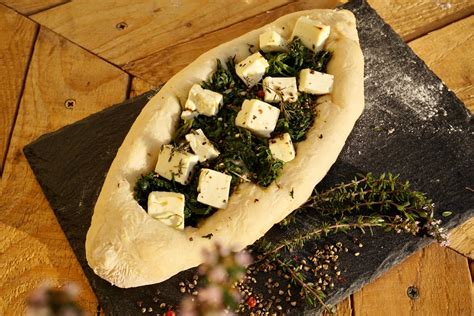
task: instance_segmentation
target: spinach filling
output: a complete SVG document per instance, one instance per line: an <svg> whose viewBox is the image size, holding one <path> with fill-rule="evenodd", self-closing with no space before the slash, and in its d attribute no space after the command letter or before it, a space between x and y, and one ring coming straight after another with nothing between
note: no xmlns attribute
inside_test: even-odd
<svg viewBox="0 0 474 316"><path fill-rule="evenodd" d="M216 209L198 202L197 197L198 176L201 168L209 168L232 176L231 187L231 194L240 182L253 182L265 188L277 179L283 166L283 162L272 157L268 144L268 139L255 136L248 130L235 125L235 119L245 99L263 99L263 92L261 84L248 88L235 72L235 60L232 56L226 62L226 68L218 59L216 70L207 81L201 83L201 87L223 94L223 105L217 115L209 117L201 115L189 121L182 121L175 134L173 141L175 146L186 149L185 135L192 130L201 129L207 137L221 153L216 159L197 164L190 184L184 185L158 177L156 173L151 172L139 178L134 189L134 197L146 211L148 196L152 191L165 191L183 193L186 199L185 210L185 225L196 225L199 220L212 214ZM315 53L303 46L300 40L296 38L290 43L288 52L282 53L261 53L268 61L270 65L269 69L265 76L288 77L297 76L301 69L310 68L317 71L326 72L326 67L331 57L331 53L326 51ZM315 103L317 96L304 93L300 93L297 101L292 103L280 102L280 116L272 137L284 133L289 133L293 142L297 143L305 139L306 133L313 123L315 118Z"/></svg>

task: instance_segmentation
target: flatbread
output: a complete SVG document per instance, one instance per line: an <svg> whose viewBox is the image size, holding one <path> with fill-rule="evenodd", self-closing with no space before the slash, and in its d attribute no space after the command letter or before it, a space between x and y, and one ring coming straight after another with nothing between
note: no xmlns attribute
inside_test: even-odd
<svg viewBox="0 0 474 316"><path fill-rule="evenodd" d="M325 175L336 160L364 106L363 73L363 58L358 39L355 18L351 12L344 10L311 10L293 13L282 17L274 22L217 47L204 54L170 79L166 85L146 105L132 126L111 166L95 207L91 225L86 238L86 254L88 262L97 275L120 287L128 288L161 282L182 271L200 264L203 260L203 250L211 248L216 242L237 251L253 243L308 199L314 187ZM266 189L250 183L242 183L230 198L228 208L219 210L205 220L199 228L187 227L182 231L169 227L148 215L133 197L133 188L139 176L154 170L160 146L170 142L180 119L181 107L192 84L205 81L216 68L216 59L226 60L230 56L236 55L236 60L240 61L249 55L249 43L258 46L259 35L264 31L275 30L288 39L297 18L304 15L309 16L331 26L331 33L324 48L334 53L327 69L334 77L334 85L332 94L319 98L316 121L307 134L307 139L297 144L297 154L295 159L285 164L280 178Z"/></svg>

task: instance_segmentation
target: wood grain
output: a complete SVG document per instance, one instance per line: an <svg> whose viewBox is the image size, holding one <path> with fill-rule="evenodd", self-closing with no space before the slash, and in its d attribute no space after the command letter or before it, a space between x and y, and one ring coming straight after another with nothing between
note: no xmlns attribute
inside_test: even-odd
<svg viewBox="0 0 474 316"><path fill-rule="evenodd" d="M467 16L474 12L474 2L471 0L386 0L368 0L369 4L378 12L387 23L391 25L394 29L404 40L408 41L434 30L444 26L452 22Z"/></svg>
<svg viewBox="0 0 474 316"><path fill-rule="evenodd" d="M0 0L0 3L5 5L20 13L24 15L29 15L40 12L65 3L69 2L71 0Z"/></svg>
<svg viewBox="0 0 474 316"><path fill-rule="evenodd" d="M474 218L472 218L462 224L451 231L448 238L449 242L449 247L462 254L465 256L470 258L474 260Z"/></svg>
<svg viewBox="0 0 474 316"><path fill-rule="evenodd" d="M128 0L102 1L90 0L77 0L31 16L34 20L60 34L92 52L117 65L123 65L129 62L143 57L175 44L185 42L204 35L217 29L221 29L262 12L288 3L291 0L234 1L230 6L228 1L187 1L185 5L180 1L161 1L139 0L132 2Z"/></svg>
<svg viewBox="0 0 474 316"><path fill-rule="evenodd" d="M309 1L298 1L263 13L229 27L211 32L199 38L186 42L172 45L148 55L143 58L131 61L123 66L124 70L155 84L163 84L172 76L204 52L224 42L228 41L249 31L262 26L285 14L296 11L316 8L332 8L344 1ZM393 0L373 0L369 2L377 9L380 15L387 20L402 37L407 40L414 37L414 34L422 34L434 29L437 24L427 23L433 19L445 23L465 15L474 7L463 0L454 1L449 9L429 1ZM413 18L416 13L417 19Z"/></svg>
<svg viewBox="0 0 474 316"><path fill-rule="evenodd" d="M339 316L351 316L353 311L352 308L351 303L351 299L352 298L348 297L341 302L336 305L336 315Z"/></svg>
<svg viewBox="0 0 474 316"><path fill-rule="evenodd" d="M126 94L128 80L127 75L44 28L39 35L11 143L0 188L0 315L22 315L24 297L47 278L58 284L71 280L83 287L82 302L91 314L95 312L96 300L74 256L21 152L23 146L42 134L84 117L109 105L122 101ZM334 1L319 0L259 2L242 1L231 7L224 1L209 3L204 1L183 5L180 0L174 0L163 6L155 6L153 1L109 1L79 0L65 4L66 0L0 0L1 2L26 15L47 10L33 17L97 54L145 80L134 78L129 91L131 97L146 91L152 86L162 83L204 51L289 12L324 5L333 5ZM424 314L466 315L473 314L473 289L467 259L451 250L434 245L415 254L401 265L355 295L352 310L349 298L338 304L339 315L386 315ZM369 0L379 13L406 41L443 27L409 44L466 104L474 111L473 88L473 17L444 26L473 12L474 2L467 0ZM474 218L450 233L451 248L472 258L474 249ZM0 45L0 67L11 66L12 55L6 53L3 41ZM414 284L421 290L419 299L412 301L406 295L406 288ZM5 33L14 34L17 24L10 30L10 20L0 19L2 42ZM4 90L1 78L0 102L3 93L15 94L10 82ZM12 43L21 48L28 40L28 35ZM72 110L63 105L68 98L74 100ZM126 21L127 27L123 30L117 29L116 24ZM7 69L8 79L12 79L11 70ZM2 101L2 126L5 114ZM199 10L204 3L208 4L205 10ZM48 10L59 3L63 5ZM0 145L4 136L0 133ZM3 14L0 5L0 18Z"/></svg>
<svg viewBox="0 0 474 316"><path fill-rule="evenodd" d="M466 18L435 31L423 37L409 43L409 45L426 63L466 105L474 114L474 15Z"/></svg>
<svg viewBox="0 0 474 316"><path fill-rule="evenodd" d="M150 90L157 88L157 87L149 83L148 82L136 77L135 76L132 80L131 87L129 95L130 98L140 95Z"/></svg>
<svg viewBox="0 0 474 316"><path fill-rule="evenodd" d="M164 5L147 0L135 1L133 4L125 0L113 1L78 0L34 15L33 19L61 34L82 46L133 74L155 84L160 84L202 53L217 45L271 21L280 16L294 11L319 7L333 7L337 4L346 1L312 0L292 1L286 0L253 2L249 1L235 2L229 7L225 1L208 2L203 0L191 2L185 6L176 6L176 2L169 2ZM464 0L452 0L448 1L436 0L370 0L369 2L379 13L405 40L409 40L470 14L474 9L474 2ZM125 22L127 27L122 30L115 27L119 22ZM200 8L207 7L199 14L195 14Z"/></svg>
<svg viewBox="0 0 474 316"><path fill-rule="evenodd" d="M27 69L37 30L37 25L30 20L18 14L12 10L0 4L0 46L0 85L0 104L1 108L0 119L0 176L3 169L3 164L7 151L11 133L13 126L22 90L22 85Z"/></svg>
<svg viewBox="0 0 474 316"><path fill-rule="evenodd" d="M354 303L353 308L356 316L367 315L378 315L382 313L387 316L394 315L470 315L474 313L473 307L472 286L467 258L448 248L443 247L433 244L410 256L406 261L392 269L374 282L354 294ZM409 287L415 287L418 292L418 297L414 299L409 298L407 291Z"/></svg>
<svg viewBox="0 0 474 316"><path fill-rule="evenodd" d="M73 281L83 288L80 300L92 315L96 308L96 299L63 233L31 171L22 151L23 146L41 135L83 118L110 105L124 100L128 81L128 75L48 30L41 28L36 44L20 105L18 116L4 170L4 176L1 180L0 221L0 315L22 315L25 299L31 290L47 280L55 284ZM68 100L75 100L73 108L66 108L64 102Z"/></svg>
<svg viewBox="0 0 474 316"><path fill-rule="evenodd" d="M156 85L162 85L171 77L203 53L210 49L235 38L249 31L260 27L271 22L279 17L292 12L314 8L333 8L342 2L332 0L309 0L305 1L299 1L271 10L255 15L255 16L225 28L216 30L200 37L180 44L173 44L143 58L130 62L123 66L123 69L147 81Z"/></svg>

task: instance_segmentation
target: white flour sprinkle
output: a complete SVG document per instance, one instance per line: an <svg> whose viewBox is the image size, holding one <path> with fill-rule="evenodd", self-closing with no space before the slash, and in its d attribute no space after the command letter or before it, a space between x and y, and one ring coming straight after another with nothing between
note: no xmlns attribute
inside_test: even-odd
<svg viewBox="0 0 474 316"><path fill-rule="evenodd" d="M451 9L453 5L449 2L436 1L437 6L443 10L447 10Z"/></svg>

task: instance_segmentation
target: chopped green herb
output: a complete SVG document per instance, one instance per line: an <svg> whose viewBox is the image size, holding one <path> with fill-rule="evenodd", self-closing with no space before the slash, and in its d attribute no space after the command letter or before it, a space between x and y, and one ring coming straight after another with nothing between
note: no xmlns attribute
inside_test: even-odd
<svg viewBox="0 0 474 316"><path fill-rule="evenodd" d="M221 61L217 60L216 70L207 81L201 83L201 87L223 94L223 105L218 114L210 117L202 115L181 123L173 138L174 146L180 148L186 145L184 136L193 130L202 129L207 138L219 149L220 155L214 160L198 164L189 184L185 186L175 182L160 178L153 172L139 178L134 189L134 195L139 204L146 210L149 193L153 191L165 191L178 192L184 194L186 199L185 210L185 225L196 225L199 219L208 216L216 210L197 201L198 176L201 168L206 167L232 176L231 187L231 193L240 182L253 182L266 188L279 176L284 164L281 160L274 159L268 146L268 139L255 136L248 130L235 125L235 119L245 99L262 99L264 94L259 84L249 89L235 72L235 56L226 60L225 67ZM267 76L296 76L301 69L308 68L318 71L325 71L328 62L331 57L331 53L324 51L314 53L303 45L299 39L295 39L290 45L288 53L268 53L264 54L270 65ZM288 132L295 143L304 140L307 132L313 123L316 115L315 108L316 96L301 93L297 101L293 103L280 103L281 112L273 136Z"/></svg>
<svg viewBox="0 0 474 316"><path fill-rule="evenodd" d="M202 87L219 93L223 95L223 101L224 105L232 104L240 107L242 103L245 99L249 99L256 98L258 91L257 85L252 88L248 88L242 80L237 75L235 71L235 57L230 57L226 63L226 68L222 65L221 61L217 59L217 65L216 72L213 73L208 81L201 83Z"/></svg>
<svg viewBox="0 0 474 316"><path fill-rule="evenodd" d="M280 105L282 114L279 119L276 126L275 133L279 134L288 132L290 135L293 142L298 142L304 140L307 132L313 123L316 115L314 107L315 97L307 94L301 94L296 103L283 103Z"/></svg>
<svg viewBox="0 0 474 316"><path fill-rule="evenodd" d="M264 54L264 56L268 61L270 66L267 75L272 76L297 76L301 69L309 68L321 72L326 72L326 67L332 55L329 51L322 51L315 53L303 45L300 39L296 38L289 44L289 51L281 53L272 52Z"/></svg>
<svg viewBox="0 0 474 316"><path fill-rule="evenodd" d="M151 172L141 176L136 183L134 190L134 197L146 211L148 207L148 197L151 192L156 191L176 192L184 194L186 201L184 213L185 219L187 225L194 225L200 217L210 215L214 209L197 201L197 178L196 176L189 185L182 185L176 182L170 181L160 177L155 172Z"/></svg>

